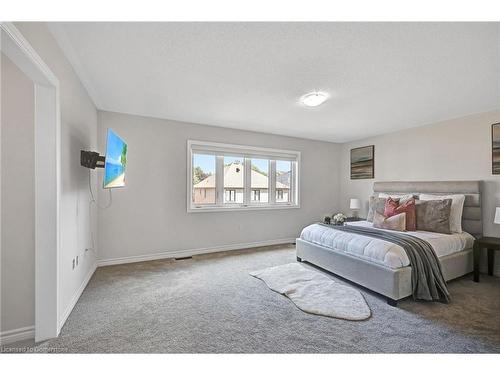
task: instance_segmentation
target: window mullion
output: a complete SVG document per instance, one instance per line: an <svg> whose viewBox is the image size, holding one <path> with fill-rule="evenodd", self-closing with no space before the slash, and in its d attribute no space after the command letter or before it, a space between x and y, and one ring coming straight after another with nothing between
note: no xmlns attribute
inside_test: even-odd
<svg viewBox="0 0 500 375"><path fill-rule="evenodd" d="M276 202L276 188L275 190L276 184L276 161L274 160L270 160L270 166L269 177L268 182L270 186L268 187L269 195L268 199L270 204L275 204Z"/></svg>
<svg viewBox="0 0 500 375"><path fill-rule="evenodd" d="M224 159L222 155L217 155L216 158L216 205L218 206L222 206L224 201Z"/></svg>
<svg viewBox="0 0 500 375"><path fill-rule="evenodd" d="M193 168L194 158L191 149L188 149L188 163L187 168L188 170L187 185L189 189L188 194L188 208L191 207L191 210L194 206L195 208L194 199L194 191L193 172Z"/></svg>
<svg viewBox="0 0 500 375"><path fill-rule="evenodd" d="M243 205L247 206L248 205L250 204L251 200L251 159L246 157L244 159L244 190Z"/></svg>

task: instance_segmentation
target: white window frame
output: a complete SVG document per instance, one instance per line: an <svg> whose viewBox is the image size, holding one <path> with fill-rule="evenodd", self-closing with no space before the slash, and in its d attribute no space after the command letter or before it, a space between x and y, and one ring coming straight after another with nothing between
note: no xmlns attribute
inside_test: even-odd
<svg viewBox="0 0 500 375"><path fill-rule="evenodd" d="M300 151L276 149L251 146L230 144L192 140L187 140L187 212L209 212L228 211L251 210L284 209L300 208L300 163L301 155ZM216 195L215 204L209 204L197 205L193 203L192 175L193 171L193 153L203 153L216 155ZM244 178L244 186L243 203L224 203L224 189L223 176L224 164L223 160L224 156L243 156ZM268 202L252 202L251 195L251 159L269 159ZM292 160L292 171L289 202L276 202L275 192L276 180L276 160Z"/></svg>

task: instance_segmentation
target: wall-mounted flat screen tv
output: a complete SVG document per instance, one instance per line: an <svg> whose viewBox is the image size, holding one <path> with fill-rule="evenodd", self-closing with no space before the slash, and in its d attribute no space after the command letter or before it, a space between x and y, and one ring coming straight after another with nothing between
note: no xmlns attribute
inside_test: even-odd
<svg viewBox="0 0 500 375"><path fill-rule="evenodd" d="M108 128L107 136L104 177L103 186L105 188L110 188L125 187L125 173L127 161L127 144L112 130Z"/></svg>

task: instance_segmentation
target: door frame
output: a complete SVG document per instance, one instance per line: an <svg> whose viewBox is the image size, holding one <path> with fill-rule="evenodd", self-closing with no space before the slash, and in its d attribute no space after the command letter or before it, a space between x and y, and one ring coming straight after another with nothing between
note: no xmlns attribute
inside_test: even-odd
<svg viewBox="0 0 500 375"><path fill-rule="evenodd" d="M60 85L58 79L16 27L11 22L0 22L0 28L1 38L0 49L10 60L34 82L34 95L35 111L34 115L35 165L35 343L59 336L60 331L59 320L59 310L60 232L60 209L61 187L60 176L61 152Z"/></svg>

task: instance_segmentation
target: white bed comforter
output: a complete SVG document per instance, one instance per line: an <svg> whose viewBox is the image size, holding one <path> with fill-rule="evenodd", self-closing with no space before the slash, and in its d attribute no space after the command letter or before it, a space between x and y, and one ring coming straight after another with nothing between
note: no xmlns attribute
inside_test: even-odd
<svg viewBox="0 0 500 375"><path fill-rule="evenodd" d="M404 267L409 265L409 260L403 248L390 242L362 235L338 231L333 228L317 224L313 224L304 228L300 236L302 240L306 241L347 253L392 268L397 268ZM473 236L466 232L450 234L445 234L422 231L416 231L407 233L425 240L431 244L438 258L446 256L465 249L472 248L474 240ZM351 225L372 227L372 223L365 221L348 223Z"/></svg>

